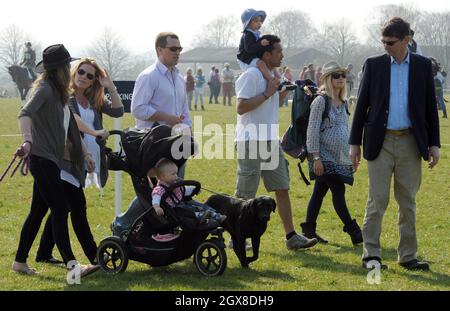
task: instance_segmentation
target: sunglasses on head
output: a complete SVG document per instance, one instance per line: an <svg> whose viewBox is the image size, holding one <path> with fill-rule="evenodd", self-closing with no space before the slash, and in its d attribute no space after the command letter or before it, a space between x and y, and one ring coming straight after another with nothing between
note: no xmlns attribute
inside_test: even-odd
<svg viewBox="0 0 450 311"><path fill-rule="evenodd" d="M168 49L173 52L177 52L177 51L181 52L183 49L183 47L179 47L174 46L170 47L165 47Z"/></svg>
<svg viewBox="0 0 450 311"><path fill-rule="evenodd" d="M341 78L341 77L345 79L346 78L346 74L344 73L332 73L331 75L333 79L337 79Z"/></svg>
<svg viewBox="0 0 450 311"><path fill-rule="evenodd" d="M82 76L86 74L87 79L90 80L92 80L96 77L93 74L89 73L88 73L84 70L82 69L80 69L77 71L78 75Z"/></svg>
<svg viewBox="0 0 450 311"><path fill-rule="evenodd" d="M381 40L381 42L383 45L392 46L399 41L401 40L399 39L397 40L389 41Z"/></svg>

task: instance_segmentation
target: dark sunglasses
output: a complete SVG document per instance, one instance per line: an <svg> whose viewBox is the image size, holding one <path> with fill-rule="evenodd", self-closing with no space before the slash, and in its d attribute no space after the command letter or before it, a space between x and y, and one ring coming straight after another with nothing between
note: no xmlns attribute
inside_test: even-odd
<svg viewBox="0 0 450 311"><path fill-rule="evenodd" d="M89 73L88 73L84 70L82 69L80 69L77 71L78 75L82 76L86 74L87 79L90 80L92 80L96 77L93 74Z"/></svg>
<svg viewBox="0 0 450 311"><path fill-rule="evenodd" d="M341 78L341 77L345 79L346 78L346 74L344 73L332 73L331 75L333 79L337 79Z"/></svg>
<svg viewBox="0 0 450 311"><path fill-rule="evenodd" d="M399 38L398 40L390 41L381 40L381 42L383 45L392 46L399 41L401 40Z"/></svg>
<svg viewBox="0 0 450 311"><path fill-rule="evenodd" d="M171 51L173 52L177 52L177 51L181 52L183 49L183 47L179 47L173 46L171 47L165 47L167 48Z"/></svg>

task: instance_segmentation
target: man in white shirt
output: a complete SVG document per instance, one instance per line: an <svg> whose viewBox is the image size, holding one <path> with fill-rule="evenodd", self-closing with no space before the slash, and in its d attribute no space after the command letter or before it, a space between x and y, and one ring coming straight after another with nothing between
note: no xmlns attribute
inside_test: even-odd
<svg viewBox="0 0 450 311"><path fill-rule="evenodd" d="M155 122L168 125L172 127L177 124L183 123L191 127L192 123L190 119L184 80L182 76L176 67L182 50L178 36L170 32L164 32L157 35L155 47L157 54L157 61L140 73L136 81L133 93L131 105L131 112L136 121L136 127L140 129L147 128L151 128Z"/></svg>
<svg viewBox="0 0 450 311"><path fill-rule="evenodd" d="M136 121L136 128L141 129L153 127L155 123L164 124L172 127L182 123L192 128L192 122L189 115L189 111L184 79L176 67L182 50L178 36L170 32L163 32L157 35L155 42L155 47L157 54L157 61L141 73L136 80L131 103L131 112ZM179 176L184 178L184 164L179 171Z"/></svg>
<svg viewBox="0 0 450 311"><path fill-rule="evenodd" d="M278 109L282 105L286 92L280 94L277 92L279 81L267 82L258 68L250 68L239 77L236 83L237 105L237 124L235 140L238 153L238 176L235 196L245 199L250 199L255 197L259 184L260 177L262 178L267 191L275 193L278 210L283 224L286 236L286 245L288 249L308 248L316 244L318 239L309 239L295 232L292 217L292 212L289 194L289 177L288 164L279 145L278 130ZM280 39L272 35L266 35L261 38L270 42L258 56L272 72L280 67L283 56Z"/></svg>

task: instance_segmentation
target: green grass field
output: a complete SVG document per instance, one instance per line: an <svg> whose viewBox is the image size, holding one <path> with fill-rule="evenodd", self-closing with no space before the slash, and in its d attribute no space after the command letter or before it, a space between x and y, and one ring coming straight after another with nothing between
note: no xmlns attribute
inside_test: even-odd
<svg viewBox="0 0 450 311"><path fill-rule="evenodd" d="M432 265L431 273L409 272L398 266L396 248L398 243L397 208L393 195L384 219L382 235L383 259L390 269L382 273L380 285L369 285L366 280L367 272L361 268L362 246L352 246L349 236L342 231L342 226L331 204L330 194L326 197L318 222L318 232L331 242L327 245L319 245L306 251L287 251L284 242L284 233L278 214L272 217L267 230L262 238L260 259L252 264L250 269L241 269L235 254L227 249L228 267L223 276L212 278L203 277L196 269L191 259L161 268L153 268L137 262L130 262L127 270L121 275L111 276L100 271L82 280L80 285L67 285L65 268L34 263L39 234L30 253L29 264L38 270L38 275L29 277L13 273L10 269L17 248L21 227L30 207L32 188L32 176L7 178L0 184L0 290L168 290L172 291L189 290L199 291L212 290L350 290L450 290L450 261L449 257L450 217L449 207L450 197L450 121L441 118L441 160L438 166L430 172L424 161L422 185L417 198L417 228L419 243L419 257L428 260ZM189 160L186 178L200 181L206 188L230 194L234 192L236 176L236 160L204 159ZM109 226L114 216L114 174L112 174L102 198L96 189L87 188L88 215L92 230L97 243L111 234ZM19 133L16 117L20 107L19 100L0 100L0 172L4 169L21 141L21 137L13 135ZM293 206L294 221L297 231L306 214L306 207L312 188L301 181L295 162L290 158L291 198ZM362 225L367 194L367 167L364 161L355 178L355 186L347 188L348 205L354 218ZM236 115L234 107L206 104L206 111L193 112L193 116L203 116L203 126L211 123L222 125L235 123ZM123 211L135 196L129 177L123 173ZM290 109L283 107L280 111L280 133L286 129L290 121ZM87 261L71 228L71 240L77 259L83 263ZM128 113L122 120L122 128L134 126L134 121ZM197 198L203 202L210 194L204 190ZM107 118L105 126L111 129L114 120ZM260 187L259 194L265 194L264 188ZM54 255L61 258L56 249Z"/></svg>

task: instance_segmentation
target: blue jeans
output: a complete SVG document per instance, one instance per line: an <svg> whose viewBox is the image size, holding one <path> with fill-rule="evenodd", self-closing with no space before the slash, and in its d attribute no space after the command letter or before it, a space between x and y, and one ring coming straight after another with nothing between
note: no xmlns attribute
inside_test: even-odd
<svg viewBox="0 0 450 311"><path fill-rule="evenodd" d="M177 208L183 208L188 210L194 213L197 219L197 220L201 220L206 212L209 211L211 214L211 218L218 221L220 220L221 214L219 213L211 207L194 200L190 200L192 201L183 202L178 205Z"/></svg>
<svg viewBox="0 0 450 311"><path fill-rule="evenodd" d="M438 108L442 109L444 116L448 115L447 114L446 107L444 99L442 95L438 95L437 98L437 100Z"/></svg>

